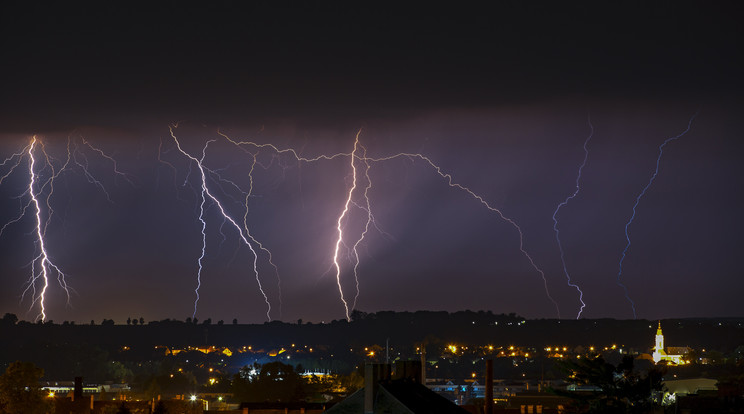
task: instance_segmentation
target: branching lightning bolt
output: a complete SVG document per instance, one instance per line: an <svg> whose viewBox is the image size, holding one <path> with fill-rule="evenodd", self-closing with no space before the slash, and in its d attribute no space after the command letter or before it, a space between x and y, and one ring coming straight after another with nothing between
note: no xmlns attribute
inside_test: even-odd
<svg viewBox="0 0 744 414"><path fill-rule="evenodd" d="M33 137L31 144L28 151L29 161L29 174L30 178L28 191L35 209L36 227L36 235L39 248L39 255L35 257L31 263L32 271L32 275L27 285L32 288L34 292L32 303L38 302L40 307L40 313L37 319L46 320L45 298L45 294L49 284L49 274L56 273L57 279L67 294L69 304L69 292L65 279L65 274L49 259L44 240L43 222L41 216L41 208L38 200L38 196L45 185L40 186L39 194L34 192L34 184L36 184L37 178L34 168L35 164L35 160L33 152L36 144L36 137ZM41 279L42 287L41 291L36 297L35 292L35 286L38 279ZM38 273L36 271L37 262L40 269Z"/></svg>
<svg viewBox="0 0 744 414"><path fill-rule="evenodd" d="M194 311L192 317L196 317L197 308L200 297L199 295L199 291L201 287L201 277L203 269L203 261L206 254L206 221L204 217L206 198L205 181L202 182L200 208L198 220L202 223L201 234L202 232L202 245L201 254L198 260L197 286L195 289ZM201 158L198 163L201 164L206 156L206 150L209 144L215 140L210 140L204 145ZM201 178L205 178L203 174Z"/></svg>
<svg viewBox="0 0 744 414"><path fill-rule="evenodd" d="M63 162L55 159L48 154L43 141L34 135L30 142L23 150L8 157L1 163L0 168L10 163L11 167L0 179L0 184L18 169L24 158L28 157L28 184L24 192L17 198L23 199L28 195L28 201L22 201L19 214L4 224L0 230L0 237L8 226L21 220L29 211L33 212L35 223L33 232L38 252L30 262L31 274L21 295L21 302L29 294L31 298L30 309L38 304L40 311L35 319L44 321L47 317L46 297L50 284L50 278L54 276L66 294L68 307L70 303L70 293L72 288L68 286L65 273L51 260L47 247L46 234L54 213L52 206L52 198L55 191L55 180L64 172L78 166L86 180L101 190L110 202L111 199L103 184L89 171L87 157L79 148L79 143L112 163L114 173L134 185L125 173L119 171L116 160L81 137L77 140L68 136L66 148L66 158Z"/></svg>
<svg viewBox="0 0 744 414"><path fill-rule="evenodd" d="M667 144L680 138L690 131L692 123L698 114L699 113L695 113L688 122L687 127L683 132L675 136L668 138L658 147L659 151L657 158L654 172L646 185L636 198L632 210L632 214L625 226L626 245L622 253L619 263L619 268L617 278L617 285L623 288L626 298L630 304L633 312L634 319L637 317L635 303L630 297L628 289L621 281L624 260L631 244L629 233L629 228L635 217L636 213L636 209L639 204L641 199L650 187L659 173L660 163L663 153L663 149Z"/></svg>
<svg viewBox="0 0 744 414"><path fill-rule="evenodd" d="M266 149L276 154L275 158L286 153L298 162L309 163L325 160L326 161L348 157L351 170L351 184L347 190L341 211L336 220L335 231L337 235L332 251L331 269L335 270L335 280L346 318L350 320L350 311L354 309L360 293L358 269L361 263L359 249L370 229L374 228L387 236L379 227L373 215L369 194L373 182L369 174L372 163L378 163L400 158L423 161L437 173L449 186L465 192L489 210L495 213L514 228L519 235L519 249L530 264L541 276L547 297L553 303L559 318L560 314L558 304L550 294L544 272L539 268L524 246L524 237L521 227L512 219L505 216L502 211L492 206L482 197L467 187L456 182L450 174L446 173L427 156L416 153L400 153L383 157L369 157L365 148L360 141L361 129L356 134L352 151L312 157L301 156L294 148L282 149L271 144L262 144L250 141L236 141L218 130L218 134L231 143L242 149L253 160L248 177L250 181L250 189L243 192L245 196L243 227L239 232L247 245L256 244L268 254L271 260L271 253L249 235L247 223L248 201L253 185L252 173L257 161L257 152L248 151L247 146L259 151ZM342 285L343 267L341 261L341 252L342 246L347 250L354 279L356 292L353 301L348 300ZM202 190L205 196L217 202L206 187L207 175L213 175L222 180L216 172L203 166L204 155L200 160L184 152L177 141L179 151L191 159L202 173ZM351 218L353 208L365 212L364 225L363 230L354 238L345 231L346 224ZM205 247L205 223L203 219L203 203L199 213L202 224L202 240ZM220 206L224 219L236 226L235 221L225 213ZM171 135L177 142L172 128ZM268 299L262 289L267 305ZM200 260L203 259L204 246ZM227 180L230 185L238 186ZM260 285L257 271L256 278ZM258 164L265 168L269 166Z"/></svg>
<svg viewBox="0 0 744 414"><path fill-rule="evenodd" d="M346 200L342 211L337 220L337 224L336 229L338 233L338 237L335 246L333 257L333 264L336 270L336 281L342 303L344 307L347 320L350 320L350 309L347 301L346 301L341 283L341 266L339 262L339 251L344 238L344 229L343 222L347 215L353 202L352 198L357 187L357 167L355 163L357 159L357 152L361 147L366 155L366 152L359 142L359 137L361 130L356 133L354 148L351 154L350 161L352 172L352 184L348 191ZM357 274L357 270L359 262L357 247L366 233L369 226L369 208L368 211L368 220L364 231L354 244L353 251L356 258L356 263L354 267L354 272L356 281L357 297L359 285ZM360 158L365 163L365 174L368 177L369 164L366 162L366 158ZM367 187L364 189L365 198L371 182L368 181Z"/></svg>
<svg viewBox="0 0 744 414"><path fill-rule="evenodd" d="M199 198L198 219L201 224L202 245L198 263L193 316L197 313L207 248L207 212L214 205L222 217L220 229L232 226L253 255L253 271L257 285L267 307L266 318L272 320L272 302L264 289L265 277L259 274L259 250L276 272L279 297L279 310L281 314L281 279L271 251L251 234L248 223L249 198L253 197L254 181L253 173L257 165L265 169L277 164L286 171L285 157L290 157L298 162L305 163L343 159L351 168L348 172L343 205L335 222L335 242L332 249L331 261L339 294L347 320L360 297L359 269L362 262L359 251L371 230L375 229L383 234L374 217L370 194L373 184L370 172L373 165L399 158L415 163L422 161L445 181L447 186L464 192L515 229L519 237L519 250L542 279L547 297L554 305L560 319L559 304L551 297L545 274L525 248L525 236L520 226L470 188L458 182L427 156L419 153L401 153L371 157L360 140L362 130L357 131L352 151L312 157L303 156L301 151L247 141L237 141L218 131L220 136L246 153L252 160L247 177L249 184L239 184L224 177L230 165L220 169L211 169L206 166L207 152L216 139L211 139L204 143L200 156L194 156L183 149L174 131L179 125L169 126L170 135L180 153L188 159L189 171L185 182L194 182L192 189ZM55 278L66 294L69 305L71 288L67 285L66 276L50 257L46 235L54 214L52 205L56 179L65 171L75 170L103 193L110 203L112 198L104 185L90 170L89 157L100 157L112 163L115 182L120 178L133 185L128 175L120 171L115 159L83 138L68 138L66 160L52 157L39 137L34 136L23 149L0 162L0 168L8 170L0 177L0 185L13 174L24 169L24 161L28 158L28 182L23 193L19 195L20 213L0 227L0 237L9 225L18 222L32 212L34 216L34 242L36 249L30 264L31 272L20 299L31 297L31 308L39 307L38 320L46 320L48 311L46 296L54 283L50 278ZM631 245L629 229L635 217L638 205L658 175L665 146L688 133L697 113L689 119L686 130L676 136L666 139L659 147L655 171L635 200L631 216L625 226L626 244L618 264L617 285L622 288L636 318L636 308L627 288L622 282L623 263ZM584 293L572 280L567 267L558 224L560 210L579 194L581 177L589 155L588 145L595 130L589 120L590 133L584 142L584 156L576 177L575 191L558 204L552 215L555 235L567 284L577 290L581 305L576 318L580 318L585 308ZM220 201L223 195L240 205L242 220L233 218L224 204L232 201ZM352 301L348 286L345 294L343 286L344 269L354 277L355 293ZM364 216L357 230L349 231L347 226L353 219L356 224L360 210ZM200 190L196 191L195 178L188 178L199 169ZM157 159L175 171L175 166L159 157L163 151L161 143ZM271 160L259 159L260 154L271 153Z"/></svg>
<svg viewBox="0 0 744 414"><path fill-rule="evenodd" d="M539 268L531 256L526 250L524 246L524 235L520 226L512 219L504 215L502 211L488 203L485 199L473 191L469 188L454 181L453 177L448 173L446 173L428 157L417 153L401 153L390 156L377 158L366 158L370 162L380 162L402 157L412 160L419 159L428 164L441 177L446 180L447 186L464 191L487 209L497 214L503 220L510 224L519 233L519 249L524 256L529 262L533 269L539 273L542 279L547 297L555 306L558 317L560 319L560 312L558 304L551 296L548 288L547 281L543 270Z"/></svg>
<svg viewBox="0 0 744 414"><path fill-rule="evenodd" d="M127 174L119 170L117 161L113 157L108 155L100 149L94 146L84 138L82 136L81 138L82 143L93 151L112 163L112 166L115 177L120 177L126 181L132 186L136 185L132 181ZM87 168L83 169L88 173L87 172Z"/></svg>
<svg viewBox="0 0 744 414"><path fill-rule="evenodd" d="M202 200L199 210L199 219L202 224L202 253L199 259L199 271L197 277L197 286L195 290L194 315L196 314L199 298L199 290L201 283L202 262L206 253L206 222L204 218L206 198L208 198L218 205L223 217L223 225L228 222L235 227L237 223L217 201L216 197L207 188L207 178L218 180L218 185L223 184L228 185L244 195L242 203L244 210L242 228L238 231L243 242L250 248L254 255L254 269L259 288L268 306L267 316L270 320L271 304L261 284L257 269L257 256L253 246L255 246L266 254L268 263L273 267L277 278L279 309L280 315L282 306L281 291L281 280L279 276L278 268L274 262L272 252L251 234L248 225L249 199L252 195L253 187L253 173L257 164L266 170L271 166L258 163L258 153L264 149L275 153L273 160L284 154L288 154L299 162L314 162L322 160L328 160L351 155L350 153L342 153L331 155L323 155L313 158L302 157L295 149L281 149L271 144L261 144L250 141L236 141L220 131L216 132L227 141L239 148L250 157L252 161L247 177L249 181L248 190L243 190L235 182L225 179L219 174L219 170L211 170L204 165L205 152L202 155L202 159L198 160L184 151L175 136L173 129L178 127L178 124L169 127L172 138L176 141L178 150L192 160L199 168L201 173ZM175 171L175 166L160 157L163 152L162 143L159 148L158 160ZM249 151L246 147L255 148L255 152Z"/></svg>
<svg viewBox="0 0 744 414"><path fill-rule="evenodd" d="M228 214L223 205L210 191L207 185L207 172L211 171L203 165L203 161L208 145L215 140L208 141L203 148L201 159L196 158L184 150L174 132L174 126L169 126L170 134L174 141L179 151L196 165L200 173L200 182L202 197L202 201L200 205L200 214L199 218L202 223L202 232L203 236L202 253L199 260L199 278L197 287L195 291L196 297L194 308L194 315L195 315L199 299L199 295L198 291L201 284L201 279L202 261L204 257L206 249L206 237L205 233L206 223L203 216L206 197L218 208L222 217L234 227L243 243L249 248L253 255L253 269L259 290L267 306L267 310L266 315L268 320L271 320L271 304L260 279L258 268L258 255L252 244L254 243L258 244L248 231L242 227Z"/></svg>
<svg viewBox="0 0 744 414"><path fill-rule="evenodd" d="M559 235L558 222L557 216L561 208L567 205L569 201L575 198L580 191L580 182L583 169L586 165L589 153L587 146L593 135L594 129L590 119L587 120L590 128L590 133L584 142L583 146L584 152L584 159L579 167L575 183L575 191L556 207L552 217L554 223L553 227L560 253L561 261L564 273L566 277L568 286L575 288L579 294L579 299L581 306L575 319L579 319L586 305L583 300L583 292L578 285L572 282L567 267L565 260L564 251Z"/></svg>
<svg viewBox="0 0 744 414"><path fill-rule="evenodd" d="M15 163L6 174L0 177L0 183L13 173L20 164L23 158L28 157L28 170L29 178L27 190L21 196L28 194L29 198L28 202L22 207L19 215L8 222L0 229L0 236L9 225L15 223L22 219L31 207L35 220L35 243L38 248L38 254L30 261L31 275L21 296L22 301L27 293L31 294L31 309L38 303L40 310L36 320L46 320L46 311L45 296L50 283L49 278L55 275L60 285L66 293L69 305L70 293L65 279L65 275L56 264L51 261L45 243L45 235L47 226L53 211L48 203L53 191L53 181L59 174L55 169L41 142L34 135L29 145L25 147L23 151L15 154L3 161L2 166L15 159ZM52 172L49 178L42 180L37 173L35 151L41 152L45 161L44 165L50 167ZM42 206L39 200L47 186L51 188L45 200L47 208L47 221L42 218ZM39 292L37 288L37 284L41 284Z"/></svg>
<svg viewBox="0 0 744 414"><path fill-rule="evenodd" d="M362 198L365 203L366 204L360 208L367 213L364 229L354 244L352 248L355 262L354 263L353 272L355 280L355 286L356 290L354 300L352 305L352 309L356 308L356 304L360 293L359 286L358 269L360 262L358 248L360 244L364 239L369 231L371 223L376 226L375 220L373 215L369 198L369 191L372 186L372 182L369 173L370 166L366 156L366 148L360 145L362 152L362 156L360 159L364 165L364 177L366 181L366 184L363 191ZM358 141L359 132L356 139ZM359 206L356 202L355 205Z"/></svg>
<svg viewBox="0 0 744 414"><path fill-rule="evenodd" d="M520 244L519 249L533 267L541 276L546 294L555 307L559 318L560 314L558 304L550 295L545 274L537 265L524 246L524 237L521 227L513 220L507 217L498 209L492 206L484 199L469 188L456 182L450 174L446 173L427 156L416 153L400 153L383 157L369 157L366 153L366 149L360 142L361 129L356 134L352 153L338 153L330 155L323 155L313 158L302 157L293 149L280 149L270 144L258 144L250 142L237 142L225 137L238 145L249 144L260 148L267 147L279 153L291 153L298 161L311 162L322 160L331 160L340 157L350 157L350 163L352 174L352 183L346 195L343 208L336 222L336 231L338 235L333 251L332 266L336 272L336 281L341 301L344 307L346 318L350 319L350 310L354 308L359 294L359 287L358 268L360 263L358 251L359 246L366 236L371 225L379 229L372 213L368 192L373 184L369 175L370 163L383 162L398 158L406 158L412 161L419 159L427 163L441 177L446 180L448 186L464 191L489 210L498 214L500 218L514 227L518 231ZM349 253L354 264L353 271L356 287L356 293L351 309L344 294L341 283L341 276L342 272L339 257L341 247L344 243L344 221L348 219L351 206L355 206L366 212L366 216L364 230L354 242ZM361 195L364 204L359 204L354 198L360 184L359 170L363 170L363 179L366 183ZM357 166L357 161L361 162L363 166Z"/></svg>
<svg viewBox="0 0 744 414"><path fill-rule="evenodd" d="M31 150L31 143L20 152L14 154L4 160L0 166L2 167L15 160L8 172L1 177L0 178L0 184L11 175L18 168L26 154ZM0 227L0 237L8 226L20 220L24 217L26 211L30 205L31 201L29 200L25 205L21 204L20 213L18 216L5 223L1 229ZM27 192L25 192L18 197L20 199Z"/></svg>
<svg viewBox="0 0 744 414"><path fill-rule="evenodd" d="M360 261L358 248L366 236L371 226L384 234L375 221L372 212L368 192L372 185L369 175L370 166L366 154L366 149L359 141L361 129L356 134L354 147L351 153L339 153L328 155L323 154L313 158L301 156L295 149L281 149L271 144L260 144L249 141L236 141L222 133L218 133L230 142L240 147L247 146L254 146L257 150L268 149L276 153L276 155L289 154L298 162L311 163L323 160L328 161L343 157L349 157L352 171L352 185L349 190L341 213L337 220L336 231L338 235L333 251L332 266L336 271L336 281L341 301L344 307L346 319L350 319L350 310L354 308L360 293L359 286L358 269ZM342 245L346 246L344 239L344 223L349 220L352 205L366 212L366 220L364 230L354 242L349 251L350 259L353 263L353 271L356 292L351 307L345 297L341 283L342 270L339 256ZM359 171L362 167L357 167L356 162L361 162L363 166L363 176L366 183L361 196L362 205L353 199L357 192L359 177ZM254 160L254 167L256 162L256 155L245 150ZM252 188L252 174L249 175ZM268 167L262 164L263 169Z"/></svg>

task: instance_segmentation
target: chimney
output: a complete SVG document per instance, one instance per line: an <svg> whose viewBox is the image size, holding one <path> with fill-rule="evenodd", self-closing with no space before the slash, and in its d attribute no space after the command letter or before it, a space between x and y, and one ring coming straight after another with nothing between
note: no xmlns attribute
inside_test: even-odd
<svg viewBox="0 0 744 414"><path fill-rule="evenodd" d="M490 359L486 361L486 371L485 394L485 414L493 414L493 360Z"/></svg>
<svg viewBox="0 0 744 414"><path fill-rule="evenodd" d="M424 384L421 377L422 371L421 362L417 361L396 361L395 370L395 374L392 379L408 380L420 384Z"/></svg>
<svg viewBox="0 0 744 414"><path fill-rule="evenodd" d="M421 351L422 349L421 356L421 384L426 385L426 364L425 347L422 343Z"/></svg>
<svg viewBox="0 0 744 414"><path fill-rule="evenodd" d="M375 404L376 396L379 386L379 381L386 381L390 379L390 364L366 364L365 367L364 402L364 414L373 414Z"/></svg>
<svg viewBox="0 0 744 414"><path fill-rule="evenodd" d="M74 380L74 386L73 401L80 400L82 399L83 391L83 387L82 383L83 379L82 377L75 377Z"/></svg>

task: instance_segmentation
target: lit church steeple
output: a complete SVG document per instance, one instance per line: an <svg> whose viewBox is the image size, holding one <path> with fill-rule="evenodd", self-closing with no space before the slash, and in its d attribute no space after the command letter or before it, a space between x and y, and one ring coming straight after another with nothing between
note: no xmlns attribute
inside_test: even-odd
<svg viewBox="0 0 744 414"><path fill-rule="evenodd" d="M678 365L686 363L683 359L685 353L686 353L690 350L685 347L673 347L669 348L670 355L665 349L664 342L664 338L661 327L660 320L658 326L656 333L655 340L655 345L653 349L652 358L655 363L659 363L661 361L665 361L669 363Z"/></svg>
<svg viewBox="0 0 744 414"><path fill-rule="evenodd" d="M655 346L654 350L657 351L662 351L663 353L664 347L664 339L662 331L660 324L660 320L659 322L655 338Z"/></svg>

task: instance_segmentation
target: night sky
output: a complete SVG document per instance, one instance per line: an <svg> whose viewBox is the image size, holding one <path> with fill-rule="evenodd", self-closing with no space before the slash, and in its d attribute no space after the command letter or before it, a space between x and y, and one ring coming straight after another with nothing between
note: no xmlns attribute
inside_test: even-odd
<svg viewBox="0 0 744 414"><path fill-rule="evenodd" d="M5 2L0 7L0 154L2 159L24 149L36 134L57 167L67 158L67 141L73 143L75 162L57 178L50 203L54 210L44 238L51 260L65 272L72 292L69 306L59 284L51 284L46 296L47 320L65 321L185 318L192 316L202 242L200 175L197 165L179 152L169 130L170 124L184 151L200 159L206 141L210 141L203 164L212 171L208 185L231 217L242 224L248 187L248 229L272 254L279 278L262 251L257 259L259 278L271 304L271 319L325 321L345 318L332 259L338 233L336 226L353 182L350 153L357 133L369 159L404 153L420 153L522 228L524 249L544 273L546 283L520 250L519 231L464 190L452 187L423 158L403 157L370 163L368 196L376 224L359 245L359 309L369 312L383 310L489 310L538 318L576 318L580 307L578 291L567 284L551 218L557 206L573 193L586 139L589 153L577 194L557 215L566 264L573 282L584 291L584 317L633 318L633 310L617 280L619 260L626 244L625 229L637 198L654 173L661 143L690 130L664 147L657 176L637 205L621 279L641 318L744 316L741 257L744 223L742 118L742 27L736 2L512 2L487 5L410 5L340 2L185 2L161 2L156 5ZM197 318L265 322L267 309L253 273L253 255L212 202L205 203L206 242ZM33 321L40 310L22 295L37 248L33 214L6 227L0 239L0 310ZM11 221L28 201L28 158L0 184L0 223ZM349 248L363 231L367 212L352 204L345 226ZM234 146L224 137L295 150L304 158L346 153L333 159L305 162L266 147ZM342 254L341 285L347 300L354 300L353 256ZM102 157L83 142L99 148L118 162ZM353 201L362 204L362 178Z"/></svg>

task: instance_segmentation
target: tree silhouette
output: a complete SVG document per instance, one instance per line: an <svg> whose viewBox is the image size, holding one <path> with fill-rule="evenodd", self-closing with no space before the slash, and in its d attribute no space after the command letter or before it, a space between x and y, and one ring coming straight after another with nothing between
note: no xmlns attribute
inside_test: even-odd
<svg viewBox="0 0 744 414"><path fill-rule="evenodd" d="M569 374L569 380L579 385L592 386L594 390L584 393L553 389L551 391L555 394L571 398L575 401L574 407L578 412L587 413L645 413L649 412L658 405L658 397L663 388L662 379L663 371L653 366L645 375L634 371L634 357L626 355L617 366L608 363L602 358L560 361L559 368Z"/></svg>
<svg viewBox="0 0 744 414"><path fill-rule="evenodd" d="M270 401L293 402L301 401L305 396L308 384L292 366L276 361L259 366L258 364L243 367L233 380L232 391L236 398L243 402L257 402ZM252 370L256 374L251 374Z"/></svg>
<svg viewBox="0 0 744 414"><path fill-rule="evenodd" d="M11 313L6 313L0 321L3 325L14 325L18 322L18 318L15 314Z"/></svg>
<svg viewBox="0 0 744 414"><path fill-rule="evenodd" d="M53 411L52 401L46 398L46 394L40 387L39 381L44 374L43 370L32 363L18 361L10 364L6 370L0 377L0 412L7 414L45 414Z"/></svg>

